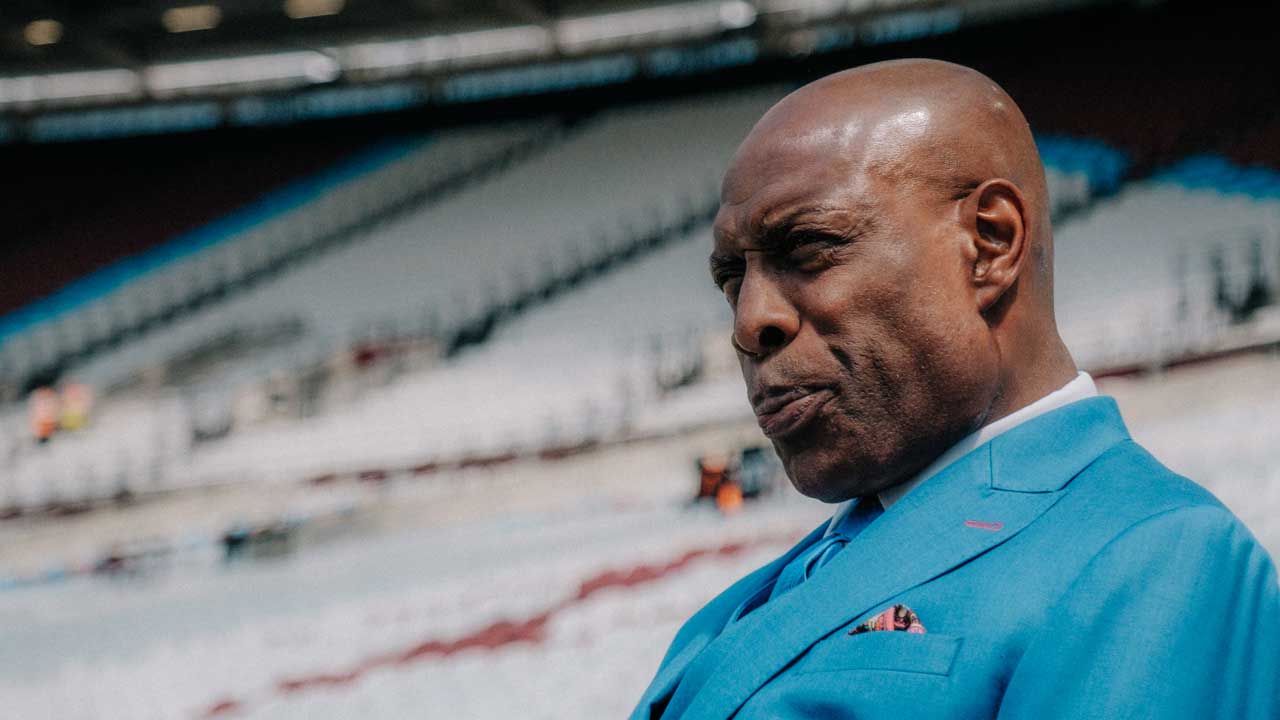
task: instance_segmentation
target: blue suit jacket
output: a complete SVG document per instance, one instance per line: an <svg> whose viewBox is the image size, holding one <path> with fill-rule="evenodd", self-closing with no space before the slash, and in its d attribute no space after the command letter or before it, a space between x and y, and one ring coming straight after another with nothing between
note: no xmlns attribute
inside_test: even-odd
<svg viewBox="0 0 1280 720"><path fill-rule="evenodd" d="M740 603L775 578L782 566L823 534L820 526L787 554L736 583L693 616L680 631L631 718L671 720L814 718L1020 718L1222 718L1264 720L1280 719L1280 588L1273 562L1244 526L1205 489L1170 472L1130 439L1113 400L1103 397L1076 402L1018 426L955 462L892 506L810 580L727 627L728 617ZM850 635L849 630L896 603L914 609L928 633L874 632Z"/></svg>

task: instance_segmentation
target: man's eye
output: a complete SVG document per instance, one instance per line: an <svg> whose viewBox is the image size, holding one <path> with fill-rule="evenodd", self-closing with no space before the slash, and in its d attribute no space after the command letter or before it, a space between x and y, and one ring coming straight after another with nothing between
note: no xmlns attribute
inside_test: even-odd
<svg viewBox="0 0 1280 720"><path fill-rule="evenodd" d="M824 248L834 247L844 242L843 238L825 233L815 232L805 232L792 235L789 239L790 252L803 251L811 251Z"/></svg>
<svg viewBox="0 0 1280 720"><path fill-rule="evenodd" d="M717 279L717 284L728 299L732 299L736 297L739 288L741 284L741 276L737 275L731 275Z"/></svg>
<svg viewBox="0 0 1280 720"><path fill-rule="evenodd" d="M793 264L800 265L819 263L828 261L835 249L842 241L838 238L822 235L806 235L792 241L790 248L786 254L787 260Z"/></svg>

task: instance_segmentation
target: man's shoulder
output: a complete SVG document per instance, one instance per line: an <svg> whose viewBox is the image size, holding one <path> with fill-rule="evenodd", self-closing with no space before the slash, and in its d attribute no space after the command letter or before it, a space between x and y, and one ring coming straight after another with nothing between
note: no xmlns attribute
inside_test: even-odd
<svg viewBox="0 0 1280 720"><path fill-rule="evenodd" d="M1182 618L1188 607L1198 606L1226 611L1237 605L1278 608L1276 564L1268 551L1236 515L1204 487L1164 467L1141 448L1109 470L1121 470L1091 486L1092 475L1083 478L1079 500L1110 499L1102 505L1067 501L1066 507L1086 512L1068 514L1075 536L1062 542L1077 541L1077 551L1054 554L1071 587L1062 594L1063 602L1090 603L1098 599L1146 593L1171 599L1156 609Z"/></svg>
<svg viewBox="0 0 1280 720"><path fill-rule="evenodd" d="M1071 519L1074 532L1093 536L1102 546L1121 540L1138 527L1153 529L1164 528L1171 532L1194 532L1209 537L1233 534L1257 544L1245 526L1212 492L1193 480L1170 469L1139 444L1131 440L1125 440L1101 455L1074 478L1054 510L1059 519Z"/></svg>
<svg viewBox="0 0 1280 720"><path fill-rule="evenodd" d="M1053 615L1061 602L1085 602L1141 592L1163 577L1210 578L1223 586L1245 584L1269 587L1276 583L1274 565L1265 549L1239 519L1207 489L1165 466L1138 444L1128 439L1102 453L1064 488L1058 500L1034 523L990 557L1009 583L1017 584L1035 624Z"/></svg>
<svg viewBox="0 0 1280 720"><path fill-rule="evenodd" d="M1222 503L1207 489L1192 479L1178 473L1166 466L1140 444L1131 439L1126 439L1100 455L1071 482L1073 492L1103 493L1117 500L1123 499L1140 507L1148 507L1156 512L1181 506L1211 506L1222 507Z"/></svg>

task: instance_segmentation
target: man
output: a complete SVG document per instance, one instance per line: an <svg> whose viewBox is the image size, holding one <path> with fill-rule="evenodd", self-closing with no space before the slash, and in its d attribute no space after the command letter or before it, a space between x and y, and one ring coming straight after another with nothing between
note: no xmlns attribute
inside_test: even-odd
<svg viewBox="0 0 1280 720"><path fill-rule="evenodd" d="M734 313L733 337L750 398L794 485L807 496L842 504L833 518L776 561L739 581L702 609L682 628L632 717L709 720L761 718L1280 718L1280 589L1273 563L1247 530L1209 492L1173 474L1130 440L1113 400L1098 396L1089 375L1078 372L1057 331L1053 311L1052 239L1044 174L1028 126L1014 102L992 81L971 70L935 60L880 63L832 75L800 89L770 109L742 143L724 179L710 266Z"/></svg>

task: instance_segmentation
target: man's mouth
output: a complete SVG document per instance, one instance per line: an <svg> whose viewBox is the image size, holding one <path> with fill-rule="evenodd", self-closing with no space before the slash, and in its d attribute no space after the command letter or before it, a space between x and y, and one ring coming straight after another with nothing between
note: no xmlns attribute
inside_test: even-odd
<svg viewBox="0 0 1280 720"><path fill-rule="evenodd" d="M757 420L764 434L771 439L779 439L798 432L811 423L825 404L835 396L830 388L799 388L788 392L764 399L754 407Z"/></svg>

